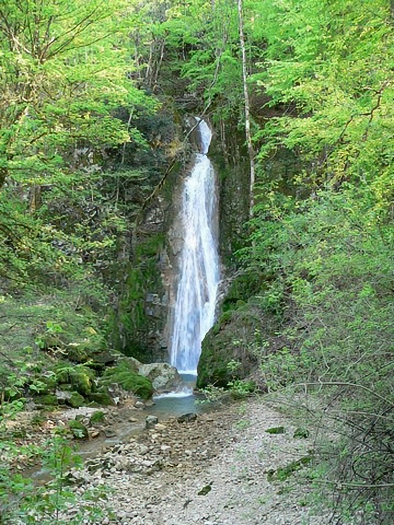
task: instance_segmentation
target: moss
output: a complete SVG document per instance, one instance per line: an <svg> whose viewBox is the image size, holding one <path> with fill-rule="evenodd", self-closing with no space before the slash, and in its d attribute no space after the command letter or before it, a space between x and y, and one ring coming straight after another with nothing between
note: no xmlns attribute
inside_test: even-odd
<svg viewBox="0 0 394 525"><path fill-rule="evenodd" d="M97 392L90 395L89 399L91 402L89 406L96 406L100 405L105 406L113 406L114 402L109 394L105 392Z"/></svg>
<svg viewBox="0 0 394 525"><path fill-rule="evenodd" d="M41 404L47 406L55 406L58 404L57 397L54 395L49 394L45 395L37 396L35 399L36 403Z"/></svg>
<svg viewBox="0 0 394 525"><path fill-rule="evenodd" d="M230 310L238 309L246 305L249 298L259 293L264 282L266 276L256 271L250 271L243 273L233 280L227 292L222 307L224 313Z"/></svg>
<svg viewBox="0 0 394 525"><path fill-rule="evenodd" d="M120 298L118 311L110 321L111 339L113 346L129 356L134 357L143 362L155 361L158 357L154 355L154 348L147 342L152 340L152 334L159 333L164 329L165 319L160 310L158 316L150 315L147 298L150 291L163 296L164 291L159 263L159 255L164 247L165 239L164 233L160 231L139 238L135 250L135 261L125 269L127 277L125 291Z"/></svg>
<svg viewBox="0 0 394 525"><path fill-rule="evenodd" d="M101 380L101 385L108 385L112 383L115 383L119 385L125 390L133 393L145 399L147 399L151 397L153 393L152 383L146 378L137 374L135 371L133 364L127 361L122 361L116 367L106 370Z"/></svg>
<svg viewBox="0 0 394 525"><path fill-rule="evenodd" d="M88 396L94 391L95 383L95 372L90 367L79 365L64 365L62 364L57 367L56 371L59 384L68 383L72 385L73 389L83 396Z"/></svg>
<svg viewBox="0 0 394 525"><path fill-rule="evenodd" d="M84 397L77 392L73 392L68 402L72 408L77 408L81 407L85 405L85 401Z"/></svg>
<svg viewBox="0 0 394 525"><path fill-rule="evenodd" d="M238 379L244 379L257 368L257 360L252 347L247 344L248 340L253 340L255 329L260 328L261 322L260 312L249 307L236 311L226 312L219 322L209 331L202 344L202 351L198 365L197 388L203 388L211 384L220 387L226 387L228 383ZM236 370L229 369L227 365L231 360L240 363Z"/></svg>

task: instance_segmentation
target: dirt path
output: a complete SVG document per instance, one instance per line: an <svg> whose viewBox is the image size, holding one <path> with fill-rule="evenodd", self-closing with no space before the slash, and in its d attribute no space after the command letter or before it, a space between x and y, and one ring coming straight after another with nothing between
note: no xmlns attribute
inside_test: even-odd
<svg viewBox="0 0 394 525"><path fill-rule="evenodd" d="M295 428L290 422L267 406L261 398L224 408L221 412L200 415L196 421L178 423L176 419L162 422L126 443L116 445L90 462L85 470L75 474L81 485L80 492L88 488L104 484L115 490L110 502L116 513L115 519L103 518L102 524L147 525L258 525L323 525L328 522L327 516L312 516L308 503L308 488L298 480L299 474L294 473L285 481L274 480L278 469L307 456L312 446L310 439L298 439L293 437ZM274 434L266 433L267 429L284 426L284 433Z"/></svg>

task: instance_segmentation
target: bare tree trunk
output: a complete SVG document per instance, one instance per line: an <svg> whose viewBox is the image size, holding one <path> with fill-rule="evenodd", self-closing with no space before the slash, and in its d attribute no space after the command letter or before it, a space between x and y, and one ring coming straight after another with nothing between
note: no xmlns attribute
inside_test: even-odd
<svg viewBox="0 0 394 525"><path fill-rule="evenodd" d="M35 213L36 210L40 208L41 204L41 186L39 185L34 185L30 188L29 193L29 208L31 213Z"/></svg>
<svg viewBox="0 0 394 525"><path fill-rule="evenodd" d="M242 54L242 67L243 77L244 99L245 125L245 131L250 163L250 216L253 216L254 197L255 171L254 152L251 135L250 112L250 105L248 88L247 83L247 67L246 52L244 31L243 12L243 0L237 0L238 4L239 28L240 45Z"/></svg>
<svg viewBox="0 0 394 525"><path fill-rule="evenodd" d="M160 71L164 56L165 46L166 41L164 36L160 43L160 55L157 65L156 63L156 68L155 72L154 77L153 91L155 92L157 88L158 84L158 80Z"/></svg>
<svg viewBox="0 0 394 525"><path fill-rule="evenodd" d="M6 179L8 175L8 169L4 167L1 167L0 170L0 190L4 184Z"/></svg>

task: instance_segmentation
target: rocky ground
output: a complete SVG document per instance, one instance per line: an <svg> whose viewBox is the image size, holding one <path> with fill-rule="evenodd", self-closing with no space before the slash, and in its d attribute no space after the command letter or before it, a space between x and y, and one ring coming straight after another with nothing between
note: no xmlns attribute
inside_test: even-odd
<svg viewBox="0 0 394 525"><path fill-rule="evenodd" d="M126 442L109 445L93 459L88 460L84 470L72 472L77 492L81 494L88 489L105 485L113 490L110 501L102 504L104 508L113 507L113 517L106 516L98 523L132 525L256 525L323 525L328 522L327 514L314 515L309 504L309 489L304 476L313 446L312 442L287 419L270 408L261 397L228 406L219 411L203 414L184 422L174 418L154 424L143 432L128 438ZM144 410L144 417L150 413Z"/></svg>

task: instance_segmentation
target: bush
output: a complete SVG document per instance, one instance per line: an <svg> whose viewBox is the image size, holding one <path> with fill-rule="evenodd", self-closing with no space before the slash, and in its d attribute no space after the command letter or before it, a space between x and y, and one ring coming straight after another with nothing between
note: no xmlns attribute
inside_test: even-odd
<svg viewBox="0 0 394 525"><path fill-rule="evenodd" d="M262 375L270 392L287 387L291 389L294 408L297 400L305 399L300 393L318 394L319 401L314 409L303 415L316 417L315 421L322 430L320 457L327 459L327 474L335 489L342 483L343 491L337 491L339 504L344 507L374 509L364 513L367 523L374 523L372 515L378 516L379 523L389 523L391 508L387 502L394 500L394 455L390 444L394 438L394 405L391 400L394 387L394 364L392 357L393 325L394 312L392 258L394 237L392 227L377 198L367 186L356 188L349 186L339 192L323 191L312 198L281 210L280 219L274 219L268 207L262 208L255 218L251 249L243 254L248 265L266 273L273 273L277 276L259 295L263 309L275 303L282 313L282 333L289 342L288 346L269 354L263 347L260 353ZM327 432L338 435L332 444L324 444ZM280 297L276 294L275 290L282 290Z"/></svg>

